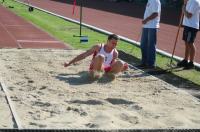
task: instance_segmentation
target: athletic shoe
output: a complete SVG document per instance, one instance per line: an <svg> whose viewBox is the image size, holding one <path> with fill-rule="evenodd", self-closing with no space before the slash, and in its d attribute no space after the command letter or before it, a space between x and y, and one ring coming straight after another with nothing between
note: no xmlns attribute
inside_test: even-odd
<svg viewBox="0 0 200 132"><path fill-rule="evenodd" d="M185 60L180 61L182 62L177 63L177 66L180 67L186 67L188 65L188 61L184 59Z"/></svg>
<svg viewBox="0 0 200 132"><path fill-rule="evenodd" d="M186 69L190 69L194 68L194 66L193 62L189 62L184 68Z"/></svg>

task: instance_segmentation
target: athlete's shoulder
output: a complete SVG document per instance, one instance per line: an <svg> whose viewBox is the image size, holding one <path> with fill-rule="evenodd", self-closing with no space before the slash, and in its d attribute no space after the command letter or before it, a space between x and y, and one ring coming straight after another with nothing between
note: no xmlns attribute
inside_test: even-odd
<svg viewBox="0 0 200 132"><path fill-rule="evenodd" d="M96 52L100 51L100 50L102 46L102 44L97 44L93 46L93 48Z"/></svg>

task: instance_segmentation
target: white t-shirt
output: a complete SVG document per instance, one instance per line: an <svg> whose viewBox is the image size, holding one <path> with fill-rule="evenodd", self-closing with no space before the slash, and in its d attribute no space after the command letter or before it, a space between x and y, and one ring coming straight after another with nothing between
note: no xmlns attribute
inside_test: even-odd
<svg viewBox="0 0 200 132"><path fill-rule="evenodd" d="M145 19L154 13L158 13L159 14L158 17L157 17L154 19L149 21L145 24L142 26L145 28L159 28L160 17L161 13L161 5L160 0L148 0L148 3L147 3L144 15L144 19Z"/></svg>
<svg viewBox="0 0 200 132"><path fill-rule="evenodd" d="M186 7L186 11L190 13L192 13L192 17L190 18L188 18L184 16L183 23L184 26L193 27L191 28L199 29L199 23L200 17L199 19L200 15L199 17L200 13L200 0L189 0L187 3Z"/></svg>

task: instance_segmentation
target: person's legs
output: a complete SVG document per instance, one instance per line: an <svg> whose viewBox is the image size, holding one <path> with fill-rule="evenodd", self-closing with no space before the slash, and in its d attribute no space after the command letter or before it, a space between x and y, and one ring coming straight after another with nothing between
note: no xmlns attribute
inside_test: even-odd
<svg viewBox="0 0 200 132"><path fill-rule="evenodd" d="M184 69L189 69L194 68L194 64L193 63L195 55L195 47L193 43L189 43L185 44L187 45L187 52L186 50L187 54L186 52L185 55L184 61L185 59L186 61L185 65L183 65ZM191 61L188 61L189 60Z"/></svg>
<svg viewBox="0 0 200 132"><path fill-rule="evenodd" d="M190 44L189 43L190 51L190 62L194 62L195 55L196 53L196 47L195 47L194 43Z"/></svg>
<svg viewBox="0 0 200 132"><path fill-rule="evenodd" d="M194 66L194 64L193 63L196 51L195 44L194 46L194 41L196 37L196 35L198 31L199 30L194 28L188 27L184 27L183 38L183 39L185 42L185 55L184 60L180 62L176 65L181 66L182 66L186 68L187 69L193 68ZM188 61L188 60L190 60L189 64Z"/></svg>
<svg viewBox="0 0 200 132"><path fill-rule="evenodd" d="M104 69L107 76L112 79L115 79L115 74L120 73L118 72L122 72L128 69L128 64L127 63L120 60L118 60L115 62L109 67L105 69Z"/></svg>
<svg viewBox="0 0 200 132"><path fill-rule="evenodd" d="M124 64L126 63L120 60L118 60L111 65L111 70L109 72L116 74L124 70Z"/></svg>
<svg viewBox="0 0 200 132"><path fill-rule="evenodd" d="M151 28L153 29L149 29L148 40L148 44L147 59L147 63L149 67L154 67L155 66L156 54L156 48L157 34L157 29L155 29Z"/></svg>
<svg viewBox="0 0 200 132"><path fill-rule="evenodd" d="M195 45L193 43L189 43L187 44L188 50L188 60L191 60L189 62L187 61L188 62L187 65L184 66L185 69L189 69L194 68L194 64L193 63L195 55L196 49L195 50Z"/></svg>
<svg viewBox="0 0 200 132"><path fill-rule="evenodd" d="M93 62L92 69L92 70L97 71L101 71L102 69L102 65L104 61L104 56L103 55L99 55L94 58L92 64Z"/></svg>
<svg viewBox="0 0 200 132"><path fill-rule="evenodd" d="M99 55L97 56L93 59L92 64L90 68L90 76L93 78L99 78L100 76L98 73L103 70L102 64L103 66L104 58L105 58L104 55Z"/></svg>
<svg viewBox="0 0 200 132"><path fill-rule="evenodd" d="M194 41L195 41L198 30L193 28L189 29L191 30L191 36L188 43L189 49L190 50L189 55L190 62L193 62L195 57L196 49L195 44L194 46Z"/></svg>
<svg viewBox="0 0 200 132"><path fill-rule="evenodd" d="M196 35L198 31L199 30L191 27L189 27L185 26L184 28L183 35L183 39L185 42L185 53L184 60L183 60L176 65L179 66L183 67L187 69L193 68L194 66L193 62L194 60L196 49L194 43L194 41L196 37ZM190 62L187 61L190 60Z"/></svg>
<svg viewBox="0 0 200 132"><path fill-rule="evenodd" d="M147 61L147 49L148 35L148 29L147 28L143 28L141 40L140 49L141 47L141 52L142 56L141 65L146 65Z"/></svg>
<svg viewBox="0 0 200 132"><path fill-rule="evenodd" d="M188 65L188 61L190 50L189 45L185 40L185 50L184 59L176 64L178 65L176 66L181 67L186 67Z"/></svg>
<svg viewBox="0 0 200 132"><path fill-rule="evenodd" d="M188 61L190 53L190 43L189 45L186 41L185 43L185 54L184 59Z"/></svg>
<svg viewBox="0 0 200 132"><path fill-rule="evenodd" d="M188 63L189 53L190 52L189 48L188 44L189 45L188 43L191 36L190 32L190 28L186 26L184 26L183 36L182 40L183 39L185 43L185 46L184 59L176 64L178 65L176 66L181 67L186 67Z"/></svg>

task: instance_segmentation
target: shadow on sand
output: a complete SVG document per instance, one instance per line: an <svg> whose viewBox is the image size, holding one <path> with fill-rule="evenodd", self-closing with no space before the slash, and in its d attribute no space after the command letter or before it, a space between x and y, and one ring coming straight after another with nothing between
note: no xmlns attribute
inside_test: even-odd
<svg viewBox="0 0 200 132"><path fill-rule="evenodd" d="M184 70L180 68L175 69L171 69L174 71L172 72L171 73L170 69L162 69L158 67L154 70L143 70L144 72L148 74L156 77L174 86L178 88L183 89L191 94L197 98L199 98L200 100L200 86L194 83L193 82L180 77L174 74L173 72L178 72ZM120 58L125 61L134 66L133 67L133 68L140 63L140 60L122 51L119 51L119 58ZM144 75L146 75L145 73Z"/></svg>
<svg viewBox="0 0 200 132"><path fill-rule="evenodd" d="M125 74L120 77L127 78L139 78L151 75L156 77L176 87L184 90L188 92L194 96L200 99L200 86L186 79L180 77L174 74L173 72L177 72L182 71L182 69L173 69L173 71L172 73L169 69L162 69L158 67L159 68L157 68L153 70L142 70L145 71L141 73L141 72L131 75L125 73ZM57 76L56 77L58 80L63 81L70 84L71 85L79 85L90 84L95 82L104 84L109 83L113 81L113 78L111 78L105 74L100 78L95 80L90 78L88 71L83 71L78 73L72 74L60 74ZM130 69L136 69L136 64L137 66L140 62L140 60L122 51L119 51L119 58L129 63L130 65Z"/></svg>
<svg viewBox="0 0 200 132"><path fill-rule="evenodd" d="M90 84L95 82L100 83L104 83L102 84L108 83L113 81L113 78L111 78L105 74L103 74L101 78L97 79L91 79L91 78L88 71L83 71L81 72L80 72L76 74L77 73L73 74L60 74L57 76L56 77L58 80L63 81L70 84L71 85L79 85Z"/></svg>

